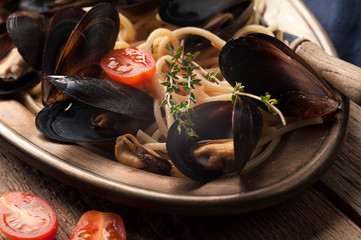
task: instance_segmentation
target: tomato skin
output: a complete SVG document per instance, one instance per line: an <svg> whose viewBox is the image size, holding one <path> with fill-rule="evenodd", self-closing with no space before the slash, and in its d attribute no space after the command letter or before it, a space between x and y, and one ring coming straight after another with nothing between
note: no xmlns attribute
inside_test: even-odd
<svg viewBox="0 0 361 240"><path fill-rule="evenodd" d="M123 222L122 218L118 215L114 213L110 212L101 212L92 210L87 212L82 215L74 229L72 234L70 238L72 240L80 240L84 239L91 240L109 240L107 239L116 240L126 240L126 233Z"/></svg>
<svg viewBox="0 0 361 240"><path fill-rule="evenodd" d="M39 197L29 193L16 191L14 192L8 192L0 197L0 230L9 238L13 240L23 240L27 239L38 240L50 240L55 237L58 229L58 220L55 212L49 204Z"/></svg>
<svg viewBox="0 0 361 240"><path fill-rule="evenodd" d="M103 69L110 78L117 81L130 85L135 86L143 83L154 75L156 69L155 65L155 61L151 54L143 50L129 47L130 48L125 48L112 50L102 57L100 64Z"/></svg>

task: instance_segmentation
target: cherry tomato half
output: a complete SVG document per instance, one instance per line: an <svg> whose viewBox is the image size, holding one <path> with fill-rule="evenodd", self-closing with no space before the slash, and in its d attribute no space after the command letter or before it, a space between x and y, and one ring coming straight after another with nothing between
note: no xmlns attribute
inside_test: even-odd
<svg viewBox="0 0 361 240"><path fill-rule="evenodd" d="M38 240L52 240L56 235L58 227L58 220L56 214L50 205L42 199L32 194L23 192L8 192L0 197L0 230L9 238L15 240L23 240L27 239Z"/></svg>
<svg viewBox="0 0 361 240"><path fill-rule="evenodd" d="M102 58L100 62L102 68L106 73L112 79L126 84L135 86L141 84L147 80L154 75L155 71L155 61L151 54L143 50L129 47L130 48L125 48L113 50L109 52L104 56Z"/></svg>
<svg viewBox="0 0 361 240"><path fill-rule="evenodd" d="M126 240L126 234L122 218L118 215L114 213L110 212L101 212L92 210L87 212L82 215L74 229L74 230L70 238L72 240L80 240L84 239L91 240L109 240L107 239L116 240Z"/></svg>

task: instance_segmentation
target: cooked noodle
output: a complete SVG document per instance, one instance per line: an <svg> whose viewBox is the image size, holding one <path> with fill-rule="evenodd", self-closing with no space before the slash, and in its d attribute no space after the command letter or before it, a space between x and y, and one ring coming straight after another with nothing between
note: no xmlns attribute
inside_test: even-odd
<svg viewBox="0 0 361 240"><path fill-rule="evenodd" d="M165 88L161 83L165 81L165 74L168 68L165 64L165 60L171 61L171 56L168 55L167 45L171 44L175 50L180 46L183 36L188 35L196 35L201 36L207 39L211 42L212 48L204 51L199 57L194 64L200 66L195 72L202 81L197 85L194 91L197 100L197 104L191 104L192 107L209 102L218 101L230 101L233 89L226 81L215 79L214 83L205 78L206 73L211 70L215 72L219 71L218 62L218 56L219 52L226 42L214 34L206 30L195 27L189 27L177 28L160 20L157 11L151 11L141 17L134 15L119 13L120 21L120 29L115 48L120 48L134 46L145 50L151 53L156 61L156 71L153 77L142 86L148 94L154 98L153 108L155 121L149 128L143 131L139 130L136 137L148 148L166 153L166 148L164 140L167 136L168 128L173 124L174 119L170 111L169 106L165 105L162 110L160 107L161 102L165 99ZM282 135L305 126L322 123L322 119L318 118L292 122L284 127L279 121L273 121L272 126L265 128L261 138L250 160L243 171L249 171L263 162L270 156L281 140ZM267 27L260 25L261 16L265 10L265 0L255 0L254 11L246 26L240 29L234 34L234 38L253 32L260 32L273 36L278 26L271 26ZM30 97L39 95L39 85L30 92L23 92L22 99L25 104L32 112L37 113L42 108L42 104ZM181 101L185 101L188 98L182 94L174 93L173 99L177 104Z"/></svg>

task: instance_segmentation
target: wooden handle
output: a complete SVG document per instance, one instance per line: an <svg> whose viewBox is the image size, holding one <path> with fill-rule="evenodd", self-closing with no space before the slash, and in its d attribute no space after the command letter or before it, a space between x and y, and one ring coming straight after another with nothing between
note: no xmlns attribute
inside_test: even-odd
<svg viewBox="0 0 361 240"><path fill-rule="evenodd" d="M300 39L293 41L290 47L307 62L314 68L314 70L333 86L346 96L357 104L361 106L361 68L337 58L330 55L323 51L321 47L314 43L306 39Z"/></svg>

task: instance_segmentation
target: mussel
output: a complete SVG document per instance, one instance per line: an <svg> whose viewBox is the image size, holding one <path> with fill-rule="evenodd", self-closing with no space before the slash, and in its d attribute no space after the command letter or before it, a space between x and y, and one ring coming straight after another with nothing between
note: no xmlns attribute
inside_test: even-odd
<svg viewBox="0 0 361 240"><path fill-rule="evenodd" d="M252 13L253 9L253 0L227 0L223 1L213 0L209 1L193 0L168 0L162 2L159 8L159 15L164 21L177 26L194 26L201 27L214 33L224 40L230 39L237 29L245 25ZM196 37L191 37L187 39L186 44L187 45L193 48L200 48L206 45L202 38Z"/></svg>
<svg viewBox="0 0 361 240"><path fill-rule="evenodd" d="M282 42L272 37L262 34L254 34L228 41L221 51L219 57L219 63L221 71L226 80L233 86L240 81L245 87L245 91L257 95L264 95L267 91L273 97L278 99L278 108L282 111L284 115L303 118L309 118L329 115L335 112L339 108L340 101L333 91L329 88L325 82L307 63L290 49Z"/></svg>
<svg viewBox="0 0 361 240"><path fill-rule="evenodd" d="M197 117L193 119L195 125L193 128L199 137L186 141L184 133L179 134L177 128L178 122L175 122L169 129L166 143L168 154L173 164L185 175L193 179L200 181L208 181L230 172L241 172L249 159L261 135L263 121L261 112L254 102L243 96L238 96L234 104L228 101L214 102L207 103L200 105L195 108L195 113ZM217 148L221 148L221 151L216 151Z"/></svg>
<svg viewBox="0 0 361 240"><path fill-rule="evenodd" d="M18 14L17 21L12 21L15 19L9 14L18 9L6 9L11 2L12 1L5 1L0 4L0 44L1 48L0 59L0 95L6 95L18 92L27 87L31 86L40 80L40 74L36 69L40 70L39 57L40 53L33 49L40 49L39 45L42 45L44 41L42 32L44 32L46 21L42 15L34 13L23 12L13 13L13 16ZM12 31L15 25L18 31L25 37L22 39L18 38L18 35ZM17 46L23 46L20 50Z"/></svg>
<svg viewBox="0 0 361 240"><path fill-rule="evenodd" d="M5 3L1 7L6 10L10 12L20 11L27 12L38 13L49 17L60 10L69 7L88 7L93 6L101 2L111 2L113 1L95 0L39 0L5 0Z"/></svg>
<svg viewBox="0 0 361 240"><path fill-rule="evenodd" d="M0 35L0 91L0 95L7 95L21 90L31 85L39 80L39 73L33 70L22 58L12 41L7 32Z"/></svg>
<svg viewBox="0 0 361 240"><path fill-rule="evenodd" d="M4 0L0 6L0 7L6 11L11 12L20 11L33 12L40 13L44 13L48 11L48 5L49 3L55 1L53 0Z"/></svg>
<svg viewBox="0 0 361 240"><path fill-rule="evenodd" d="M96 131L91 121L93 115L102 109L77 101L71 98L69 98L64 100L55 102L42 109L37 116L35 121L37 129L51 139L63 142L79 142L90 141L94 142L100 140L113 139L118 136L119 132L113 131L109 133L104 133L100 131Z"/></svg>
<svg viewBox="0 0 361 240"><path fill-rule="evenodd" d="M16 12L10 15L7 20L7 29L12 41L27 64L33 68L42 72L43 76L56 73L56 74L77 75L81 74L93 77L98 77L100 72L100 68L97 63L102 55L113 48L119 28L119 20L118 13L114 6L108 3L100 3L95 6L86 14L82 9L75 7L71 7L63 8L50 18L39 13L29 12ZM43 103L48 104L56 100L56 94L59 94L49 83L43 82ZM72 64L77 61L76 65Z"/></svg>
<svg viewBox="0 0 361 240"><path fill-rule="evenodd" d="M161 157L158 153L151 149L144 147L137 139L134 135L130 134L125 134L118 137L116 141L115 152L115 156L118 161L132 167L164 175L169 175L172 168L172 166L169 161Z"/></svg>
<svg viewBox="0 0 361 240"><path fill-rule="evenodd" d="M43 89L43 103L47 104L58 100L57 92L46 79L46 75L50 74L53 69L52 74L57 74L69 76L77 76L98 77L102 71L99 65L100 58L107 52L113 49L119 29L119 19L117 10L111 4L101 3L96 5L88 12L82 16L79 22L71 32L70 36L66 40L64 44L60 42L54 43L47 41L44 56L44 68ZM67 14L70 19L64 22L64 18L58 17L62 24L51 23L51 26L57 26L53 28L49 28L47 39L52 41L59 32L56 27L61 25L65 32L59 34L68 35L69 27L73 26L77 18L75 14ZM51 66L46 66L48 58L50 61ZM65 9L64 11L69 11L72 9ZM58 20L57 15L53 19ZM60 49L60 53L54 53ZM83 15L80 11L78 14ZM60 14L64 15L62 11ZM56 63L54 66L54 60Z"/></svg>
<svg viewBox="0 0 361 240"><path fill-rule="evenodd" d="M51 12L56 12L62 9L69 7L86 7L93 6L101 2L108 2L112 4L118 9L124 11L140 13L144 11L148 11L156 7L158 7L159 4L159 0L130 0L132 1L126 0L60 0L54 1L54 0L47 4L48 10L51 14Z"/></svg>
<svg viewBox="0 0 361 240"><path fill-rule="evenodd" d="M110 4L101 3L95 6L86 14L73 8L64 9L54 16L49 29L47 39L53 39L59 35L67 36L71 33L65 45L60 41L53 43L46 43L44 58L50 62L44 61L43 85L52 87L45 89L46 103L56 102L45 107L37 116L36 123L39 130L53 139L70 142L79 141L93 141L116 136L129 132L133 133L153 118L152 105L152 99L146 94L135 88L107 80L98 78L102 72L99 63L100 59L105 53L113 48L119 27L119 21L116 9ZM84 121L86 126L77 132L77 136L66 133L64 129L72 129L64 125L80 126ZM112 120L119 119L127 128L118 128L119 124L109 121L109 115ZM66 101L59 101L67 97L72 97L84 103L80 103L72 99L70 103ZM77 14L83 15L79 23L75 24ZM71 31L69 27L76 25L75 29ZM48 75L51 73L68 75ZM88 131L95 131L94 136ZM128 124L124 122L132 122L136 124ZM53 89L57 89L54 95ZM74 108L77 111L69 111ZM109 129L109 123L113 127ZM59 19L60 23L54 21ZM62 18L59 16L67 16Z"/></svg>
<svg viewBox="0 0 361 240"><path fill-rule="evenodd" d="M23 12L17 12L10 15L7 21L7 30L13 42L17 48L19 52L23 58L29 65L35 69L40 70L42 69L42 60L43 48L45 40L45 33L47 29L47 18L42 15L37 13Z"/></svg>
<svg viewBox="0 0 361 240"><path fill-rule="evenodd" d="M75 98L80 101L99 108L129 116L135 118L153 120L153 99L143 92L131 86L109 80L85 77L55 76L48 76L47 79L59 89L65 93Z"/></svg>

